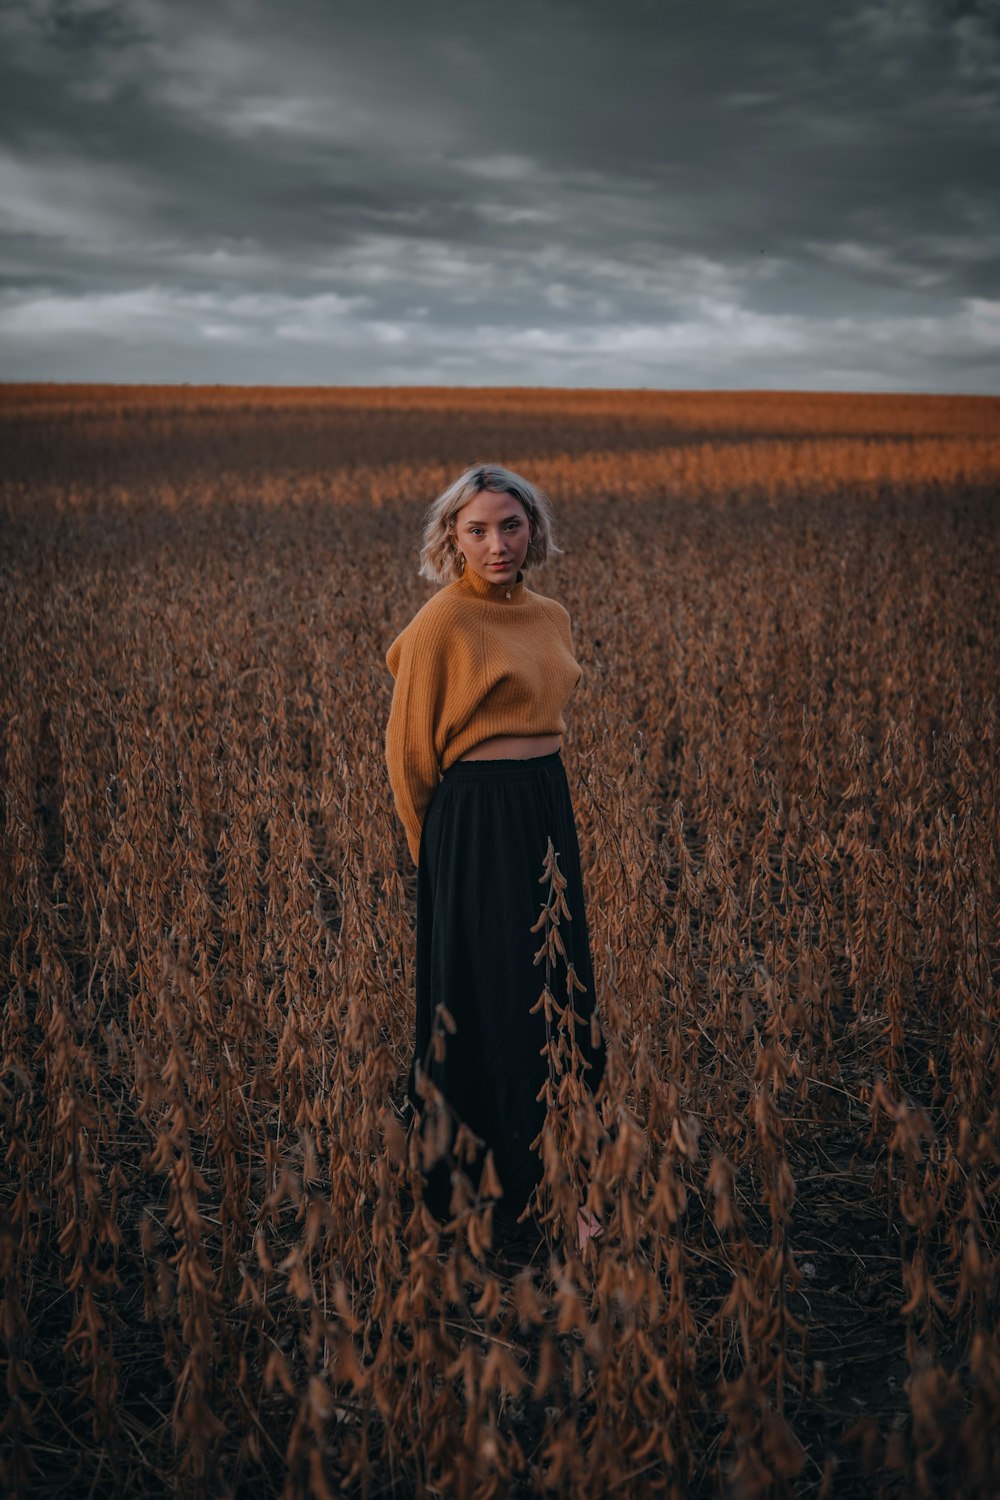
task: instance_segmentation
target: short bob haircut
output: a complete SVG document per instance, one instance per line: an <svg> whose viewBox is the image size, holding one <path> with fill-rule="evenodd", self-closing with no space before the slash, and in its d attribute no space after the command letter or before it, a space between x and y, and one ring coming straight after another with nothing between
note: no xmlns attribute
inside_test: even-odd
<svg viewBox="0 0 1000 1500"><path fill-rule="evenodd" d="M532 533L523 567L542 566L551 558L563 554L554 539L554 520L550 501L544 492L516 473L497 464L478 464L469 468L437 497L425 514L419 575L444 585L461 577L463 569L454 536L455 517L467 502L481 492L508 493L521 502L528 517Z"/></svg>

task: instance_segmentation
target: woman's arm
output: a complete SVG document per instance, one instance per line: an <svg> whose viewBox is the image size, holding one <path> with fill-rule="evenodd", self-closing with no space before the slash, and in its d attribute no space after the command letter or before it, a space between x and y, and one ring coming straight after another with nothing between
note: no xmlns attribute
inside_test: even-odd
<svg viewBox="0 0 1000 1500"><path fill-rule="evenodd" d="M439 718L444 687L441 652L431 634L415 620L392 642L385 660L396 681L386 728L385 750L388 773L397 811L403 824L414 865L418 863L421 829L426 808L440 780L438 756L434 741L434 728Z"/></svg>

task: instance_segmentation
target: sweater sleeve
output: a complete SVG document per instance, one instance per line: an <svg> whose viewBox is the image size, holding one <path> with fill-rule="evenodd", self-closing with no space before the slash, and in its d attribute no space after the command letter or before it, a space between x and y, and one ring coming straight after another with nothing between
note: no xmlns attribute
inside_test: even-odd
<svg viewBox="0 0 1000 1500"><path fill-rule="evenodd" d="M435 725L439 717L445 688L444 660L431 631L423 630L415 619L393 642L386 655L386 661L395 681L385 740L386 765L396 808L403 825L414 864L418 864L419 847L424 814L441 776L435 741Z"/></svg>
<svg viewBox="0 0 1000 1500"><path fill-rule="evenodd" d="M563 640L576 666L577 678L577 683L583 675L583 670L575 656L572 621L567 609L559 601L552 600L551 603L554 607L554 615Z"/></svg>

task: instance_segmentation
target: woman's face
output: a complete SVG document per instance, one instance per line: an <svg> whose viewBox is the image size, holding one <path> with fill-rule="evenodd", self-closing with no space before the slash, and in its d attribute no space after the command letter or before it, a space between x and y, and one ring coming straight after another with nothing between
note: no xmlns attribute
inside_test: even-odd
<svg viewBox="0 0 1000 1500"><path fill-rule="evenodd" d="M482 491L465 504L456 514L454 533L459 552L465 555L466 565L482 578L495 582L512 583L524 561L531 538L530 520L521 501L506 492Z"/></svg>

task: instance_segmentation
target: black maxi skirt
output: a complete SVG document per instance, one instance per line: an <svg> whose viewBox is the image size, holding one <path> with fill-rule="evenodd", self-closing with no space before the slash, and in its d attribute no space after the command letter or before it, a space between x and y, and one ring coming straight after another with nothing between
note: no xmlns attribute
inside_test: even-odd
<svg viewBox="0 0 1000 1500"><path fill-rule="evenodd" d="M437 1085L447 1102L448 1149L425 1174L427 1203L440 1218L448 1217L455 1131L460 1120L483 1142L472 1163L461 1165L475 1190L489 1148L504 1192L497 1210L504 1219L520 1214L542 1173L541 1155L530 1147L545 1121L545 1102L538 1099L548 1072L544 1007L533 1011L546 983L545 959L534 963L544 930L532 931L550 890L542 875L549 836L566 880L565 898L572 920L562 917L558 932L584 990L573 990L573 1008L580 1018L575 1039L587 1064L583 1077L594 1092L604 1075L605 1049L599 1034L595 1047L591 1028L595 991L576 828L564 764L559 751L533 758L459 761L446 771L424 815L418 862L416 956L416 1036L407 1091L419 1126L424 1103L417 1090L418 1068ZM561 1006L566 1002L566 961L560 956L549 976L552 993ZM451 1018L447 1028L436 1015L442 1004Z"/></svg>

